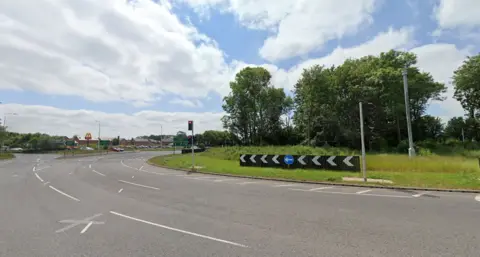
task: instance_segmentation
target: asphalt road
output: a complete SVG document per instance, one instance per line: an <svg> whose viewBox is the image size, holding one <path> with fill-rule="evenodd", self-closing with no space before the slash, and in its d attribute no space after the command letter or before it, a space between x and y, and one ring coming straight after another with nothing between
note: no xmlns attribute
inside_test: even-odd
<svg viewBox="0 0 480 257"><path fill-rule="evenodd" d="M53 155L20 155L14 161L0 162L0 256L174 256L329 256L390 256L480 256L480 203L473 194L399 191L350 187L338 187L231 178L197 174L188 175L183 172L149 166L145 160L159 152L112 154L106 156L59 160Z"/></svg>

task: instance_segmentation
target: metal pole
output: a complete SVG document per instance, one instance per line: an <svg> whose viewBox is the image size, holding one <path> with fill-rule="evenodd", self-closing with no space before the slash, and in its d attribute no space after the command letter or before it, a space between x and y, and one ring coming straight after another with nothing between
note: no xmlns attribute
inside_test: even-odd
<svg viewBox="0 0 480 257"><path fill-rule="evenodd" d="M462 127L462 141L464 144L465 141L464 130Z"/></svg>
<svg viewBox="0 0 480 257"><path fill-rule="evenodd" d="M363 109L362 102L359 102L360 121L361 142L362 160L362 170L364 182L367 182L366 165L366 156L365 149L364 132L364 128Z"/></svg>
<svg viewBox="0 0 480 257"><path fill-rule="evenodd" d="M160 143L160 148L163 148L163 125L160 125L161 127Z"/></svg>
<svg viewBox="0 0 480 257"><path fill-rule="evenodd" d="M99 124L98 130L99 128L98 133L98 138L97 147L99 152L101 153L100 146L100 139L101 127L101 123L102 122L98 121L98 126Z"/></svg>
<svg viewBox="0 0 480 257"><path fill-rule="evenodd" d="M409 150L409 157L411 158L415 156L415 150L413 144L412 132L411 123L410 109L409 104L408 87L407 68L405 67L402 72L403 78L404 91L405 103L406 113L407 127L408 133L409 147L408 152Z"/></svg>
<svg viewBox="0 0 480 257"><path fill-rule="evenodd" d="M195 165L194 150L194 130L192 126L192 142L191 140L192 144L191 146L192 154L192 171L196 170L195 169Z"/></svg>

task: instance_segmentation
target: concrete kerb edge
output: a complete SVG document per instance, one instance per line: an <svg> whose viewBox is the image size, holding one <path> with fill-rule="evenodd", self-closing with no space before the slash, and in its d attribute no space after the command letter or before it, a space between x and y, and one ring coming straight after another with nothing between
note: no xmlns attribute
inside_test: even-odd
<svg viewBox="0 0 480 257"><path fill-rule="evenodd" d="M341 186L357 187L368 188L391 189L398 190L405 190L428 191L448 192L467 193L473 193L477 194L480 193L480 190L466 189L452 189L432 188L410 187L385 186L377 185L372 185L370 184L366 185L350 183L340 183L330 182L314 181L300 180L284 179L276 178L258 177L241 175L225 174L216 173L212 172L198 171L192 171L188 169L178 168L174 168L160 165L153 163L148 160L146 163L152 166L173 170L183 171L193 173L197 173L211 175L223 176L227 177L244 178L253 179L274 181L295 183L314 184L324 185Z"/></svg>

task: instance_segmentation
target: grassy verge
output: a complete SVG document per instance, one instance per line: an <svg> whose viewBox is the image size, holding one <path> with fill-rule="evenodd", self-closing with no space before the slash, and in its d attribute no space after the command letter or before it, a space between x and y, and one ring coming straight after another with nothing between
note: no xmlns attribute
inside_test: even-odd
<svg viewBox="0 0 480 257"><path fill-rule="evenodd" d="M14 155L11 153L0 153L0 160L5 160L14 158Z"/></svg>
<svg viewBox="0 0 480 257"><path fill-rule="evenodd" d="M393 180L393 185L402 186L434 188L467 189L480 189L480 169L477 159L452 156L419 156L412 160L405 155L376 154L367 156L367 162L368 178ZM202 166L201 170L215 173L254 176L260 177L315 181L342 182L342 177L360 177L361 173L353 172L323 171L315 170L288 170L272 168L240 167L238 159L239 154L246 153L283 154L287 153L296 154L346 155L355 153L339 149L332 149L328 150L319 148L295 147L281 149L264 147L248 148L233 148L218 148L196 155L196 166ZM173 156L160 156L152 158L151 162L160 165L176 168L189 168L191 164L191 155L175 155Z"/></svg>

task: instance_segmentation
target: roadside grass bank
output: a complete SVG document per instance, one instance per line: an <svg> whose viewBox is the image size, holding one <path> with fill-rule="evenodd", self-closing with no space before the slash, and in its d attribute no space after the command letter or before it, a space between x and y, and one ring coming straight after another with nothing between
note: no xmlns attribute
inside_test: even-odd
<svg viewBox="0 0 480 257"><path fill-rule="evenodd" d="M0 160L6 160L14 158L14 154L10 153L0 153Z"/></svg>
<svg viewBox="0 0 480 257"><path fill-rule="evenodd" d="M367 178L391 180L394 186L452 189L480 189L480 171L478 159L461 156L439 156L435 155L423 156L418 156L412 160L407 155L393 154L372 154L367 156ZM195 154L195 166L201 166L200 171L215 173L270 178L290 179L301 181L334 182L343 182L342 177L362 177L361 172L351 172L297 169L291 170L276 168L243 167L239 166L239 154L282 154L303 155L307 154L328 155L355 155L359 154L350 150L337 148L314 148L299 146L293 147L242 147L212 148L205 152ZM150 162L157 165L175 168L189 169L191 165L191 154L175 155L153 157ZM354 184L366 184L362 182L347 182Z"/></svg>

